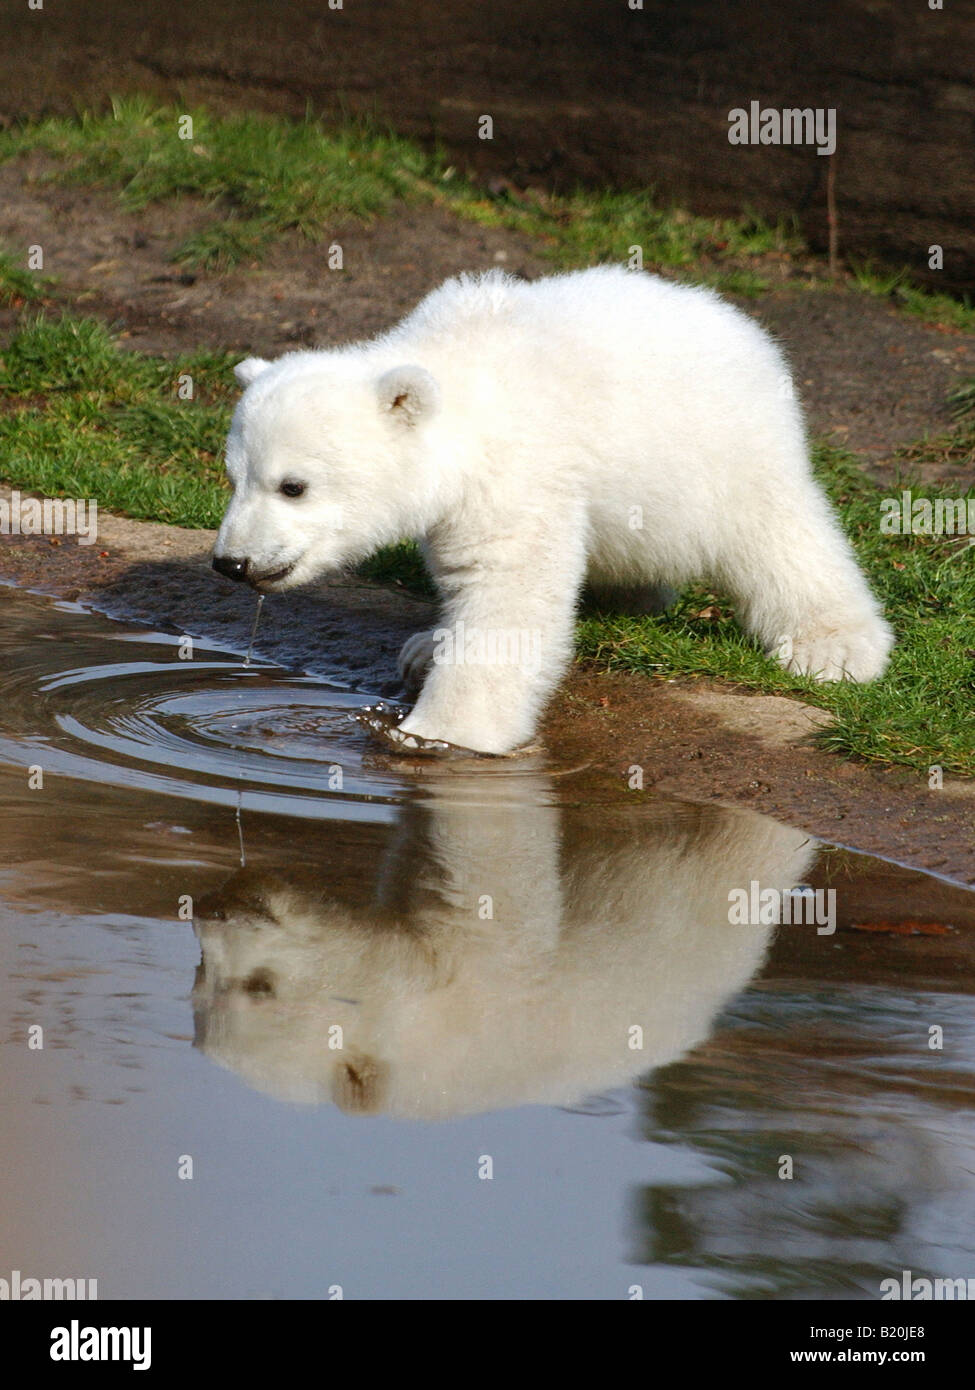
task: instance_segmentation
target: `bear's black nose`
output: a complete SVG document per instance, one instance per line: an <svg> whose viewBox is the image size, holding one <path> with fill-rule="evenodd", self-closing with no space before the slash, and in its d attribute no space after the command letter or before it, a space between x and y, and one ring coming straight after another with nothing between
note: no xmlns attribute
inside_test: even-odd
<svg viewBox="0 0 975 1390"><path fill-rule="evenodd" d="M248 560L227 556L213 556L212 567L223 576L236 581L242 581L246 579L248 570Z"/></svg>

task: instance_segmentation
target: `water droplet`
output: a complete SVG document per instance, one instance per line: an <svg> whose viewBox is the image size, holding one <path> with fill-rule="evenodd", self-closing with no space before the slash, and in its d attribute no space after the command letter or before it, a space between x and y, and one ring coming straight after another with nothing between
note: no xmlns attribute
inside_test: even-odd
<svg viewBox="0 0 975 1390"><path fill-rule="evenodd" d="M243 664L245 668L250 666L254 645L260 621L263 606L265 598L265 594L259 594L257 597L256 607L254 620L247 652Z"/></svg>

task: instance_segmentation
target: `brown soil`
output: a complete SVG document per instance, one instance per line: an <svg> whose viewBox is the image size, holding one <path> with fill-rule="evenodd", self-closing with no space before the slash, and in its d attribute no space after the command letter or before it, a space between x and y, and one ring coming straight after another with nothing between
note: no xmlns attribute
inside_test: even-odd
<svg viewBox="0 0 975 1390"><path fill-rule="evenodd" d="M786 698L739 693L712 682L670 681L652 684L636 674L575 672L550 713L545 729L546 743L561 760L590 758L625 787L635 766L643 769L644 786L675 797L744 806L806 829L823 839L910 865L975 886L975 784L950 780L941 791L928 790L926 778L911 770L869 765L839 758L812 745L809 734L830 720L828 713Z"/></svg>
<svg viewBox="0 0 975 1390"><path fill-rule="evenodd" d="M927 434L940 432L952 423L946 395L961 379L975 377L975 336L907 317L883 301L851 289L809 290L786 288L743 306L756 314L784 345L795 368L798 387L805 404L812 430L857 453L877 482L894 481L900 469L896 451ZM943 480L947 487L972 484L974 459L965 463L924 466L915 470L928 480Z"/></svg>
<svg viewBox="0 0 975 1390"><path fill-rule="evenodd" d="M450 274L499 266L519 275L535 276L543 267L529 239L460 220L437 208L404 206L370 224L337 221L315 244L295 234L281 236L261 262L247 262L227 272L186 273L172 258L179 245L219 215L197 199L171 200L137 214L122 210L115 192L53 183L46 178L53 166L42 156L29 156L0 166L0 245L13 248L43 245L46 273L56 278L52 301L106 319L122 331L124 343L140 351L165 355L200 348L276 355L294 349L371 336L398 320L429 290ZM335 241L343 247L344 269L328 269L328 246ZM16 310L0 310L0 332L11 330Z"/></svg>

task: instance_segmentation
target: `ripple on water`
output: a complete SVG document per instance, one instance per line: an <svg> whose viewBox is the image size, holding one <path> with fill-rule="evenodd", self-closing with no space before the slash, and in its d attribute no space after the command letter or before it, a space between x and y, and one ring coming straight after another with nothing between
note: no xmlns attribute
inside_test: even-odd
<svg viewBox="0 0 975 1390"><path fill-rule="evenodd" d="M40 609L50 627L0 650L0 696L5 714L0 759L16 764L36 760L50 773L173 793L199 800L231 804L244 792L249 804L309 816L326 811L319 803L339 797L396 800L403 783L397 773L383 767L363 768L369 738L353 717L366 698L339 685L197 646L191 660L181 660L179 639L128 629L65 605Z"/></svg>

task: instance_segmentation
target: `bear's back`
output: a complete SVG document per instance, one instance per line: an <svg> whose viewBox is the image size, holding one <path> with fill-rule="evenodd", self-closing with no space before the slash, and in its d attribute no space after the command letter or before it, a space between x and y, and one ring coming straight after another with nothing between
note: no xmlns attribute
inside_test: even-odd
<svg viewBox="0 0 975 1390"><path fill-rule="evenodd" d="M672 371L688 366L699 371L708 359L726 370L730 362L739 370L747 363L763 372L783 369L782 357L772 339L752 320L708 289L683 285L618 266L599 266L530 281L520 280L498 269L450 278L433 291L387 336L386 342L435 346L486 358L495 353L518 356L521 345L555 363L566 354L608 367L614 361L638 359L644 370L655 360Z"/></svg>

